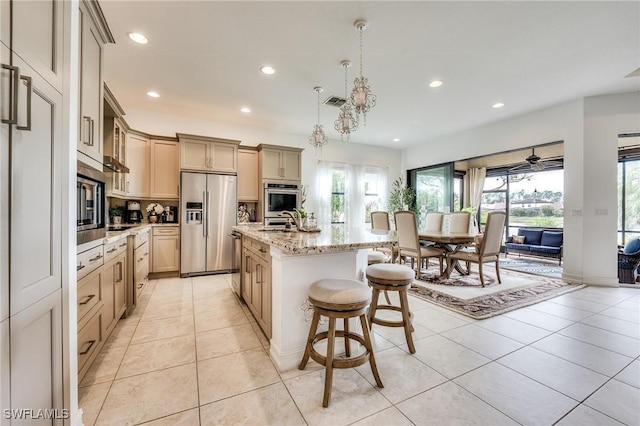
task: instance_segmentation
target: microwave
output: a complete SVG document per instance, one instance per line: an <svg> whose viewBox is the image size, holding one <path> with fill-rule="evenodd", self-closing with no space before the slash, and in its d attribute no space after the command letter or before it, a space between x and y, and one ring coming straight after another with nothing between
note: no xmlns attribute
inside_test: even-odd
<svg viewBox="0 0 640 426"><path fill-rule="evenodd" d="M102 172L78 161L77 168L76 219L77 217L77 245L104 238L106 234L106 207L105 178Z"/></svg>
<svg viewBox="0 0 640 426"><path fill-rule="evenodd" d="M283 211L293 212L295 208L300 208L301 202L301 190L300 186L295 184L273 183L264 183L264 218L265 224L284 224L286 219L279 214Z"/></svg>

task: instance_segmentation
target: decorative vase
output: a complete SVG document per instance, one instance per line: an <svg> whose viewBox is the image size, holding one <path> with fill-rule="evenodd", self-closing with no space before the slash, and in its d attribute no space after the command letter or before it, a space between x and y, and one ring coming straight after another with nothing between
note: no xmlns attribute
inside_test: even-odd
<svg viewBox="0 0 640 426"><path fill-rule="evenodd" d="M157 223L158 221L158 216L156 214L153 214L149 215L149 222L152 223Z"/></svg>

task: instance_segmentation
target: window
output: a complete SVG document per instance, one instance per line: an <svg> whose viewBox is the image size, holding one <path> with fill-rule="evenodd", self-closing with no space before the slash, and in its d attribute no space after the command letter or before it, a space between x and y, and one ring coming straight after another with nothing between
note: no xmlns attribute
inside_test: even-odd
<svg viewBox="0 0 640 426"><path fill-rule="evenodd" d="M355 165L340 163L320 162L316 190L319 205L318 214L319 224L342 224L355 227L363 227L370 223L370 213L373 211L386 209L386 200L388 192L387 183L387 172L386 168L371 166Z"/></svg>
<svg viewBox="0 0 640 426"><path fill-rule="evenodd" d="M332 172L331 197L331 223L344 223L346 215L345 206L346 208L345 197L345 190L347 182L347 178L345 170L335 169Z"/></svg>
<svg viewBox="0 0 640 426"><path fill-rule="evenodd" d="M414 188L416 193L416 208L419 226L426 217L427 212L450 212L454 205L453 170L453 163L443 165L411 170L408 173L408 185Z"/></svg>
<svg viewBox="0 0 640 426"><path fill-rule="evenodd" d="M623 245L630 240L635 238L640 237L640 160L634 159L635 160L622 161L618 163L618 244Z"/></svg>

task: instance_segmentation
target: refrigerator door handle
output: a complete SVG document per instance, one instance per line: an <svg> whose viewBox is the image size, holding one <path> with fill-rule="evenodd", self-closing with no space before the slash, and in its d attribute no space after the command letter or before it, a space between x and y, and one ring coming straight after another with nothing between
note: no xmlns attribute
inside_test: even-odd
<svg viewBox="0 0 640 426"><path fill-rule="evenodd" d="M203 222L202 220L203 228L203 237L205 237L207 236L206 225L206 193L207 192L203 191L203 197L202 197L204 205L203 206L202 216Z"/></svg>
<svg viewBox="0 0 640 426"><path fill-rule="evenodd" d="M210 193L207 189L206 194L206 217L205 215L206 221L206 236L208 239L209 235L209 227L210 219L209 217L210 213L209 209L210 207L209 202L210 204Z"/></svg>

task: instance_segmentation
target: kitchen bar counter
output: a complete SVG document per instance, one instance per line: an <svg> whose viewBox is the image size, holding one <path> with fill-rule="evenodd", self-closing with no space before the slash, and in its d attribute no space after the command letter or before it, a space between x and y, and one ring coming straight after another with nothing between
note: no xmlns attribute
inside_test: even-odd
<svg viewBox="0 0 640 426"><path fill-rule="evenodd" d="M283 227L266 227L261 224L242 224L232 228L236 231L281 250L286 255L303 255L350 251L367 248L376 248L390 245L396 241L395 231L377 231L361 228L349 228L342 225L332 225L320 228L321 232L299 232L295 230L286 232Z"/></svg>
<svg viewBox="0 0 640 426"><path fill-rule="evenodd" d="M271 326L270 357L281 372L296 368L303 354L309 329L312 312L307 300L308 289L313 282L329 278L345 278L366 282L367 252L369 248L393 245L397 241L395 231L376 233L367 229L348 228L341 225L322 227L320 233L287 232L266 227L260 224L249 224L232 227L234 230L248 237L269 245L271 272ZM360 326L356 320L350 324L351 330L359 330ZM326 328L326 324L319 326Z"/></svg>

